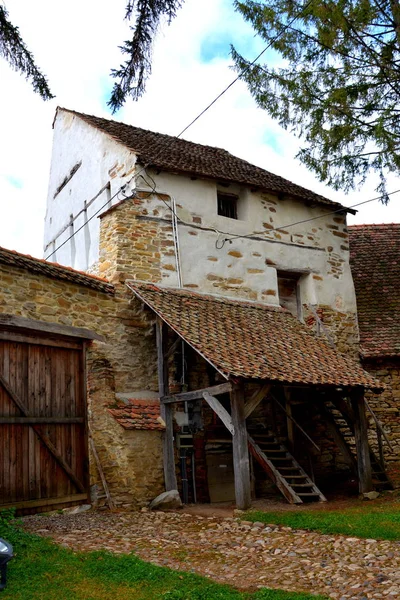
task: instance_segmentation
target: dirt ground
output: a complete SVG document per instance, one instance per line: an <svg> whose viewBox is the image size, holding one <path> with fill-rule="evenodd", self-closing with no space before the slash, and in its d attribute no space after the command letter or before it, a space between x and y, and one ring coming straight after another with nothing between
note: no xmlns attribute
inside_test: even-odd
<svg viewBox="0 0 400 600"><path fill-rule="evenodd" d="M268 497L253 500L251 510L268 512L283 511L302 511L319 510L330 511L343 510L353 508L364 507L368 501L368 506L380 506L391 503L398 500L400 495L400 490L384 491L377 500L367 500L360 498L356 488L343 488L325 493L328 501L325 503L316 502L297 505L290 504L281 496L276 494L272 494ZM232 517L236 508L234 502L225 502L221 503L199 504L186 505L183 510L186 514L197 515L207 517Z"/></svg>

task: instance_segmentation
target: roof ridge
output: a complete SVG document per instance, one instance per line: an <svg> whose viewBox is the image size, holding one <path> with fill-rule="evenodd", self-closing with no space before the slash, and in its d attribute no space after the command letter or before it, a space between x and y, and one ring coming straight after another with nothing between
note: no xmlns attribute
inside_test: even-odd
<svg viewBox="0 0 400 600"><path fill-rule="evenodd" d="M350 225L349 224L348 229L353 229L372 228L378 228L395 227L399 227L400 229L400 223L390 222L392 223L383 223L363 224L358 224Z"/></svg>
<svg viewBox="0 0 400 600"><path fill-rule="evenodd" d="M86 277L94 279L106 284L112 285L108 280L99 276L75 269L72 267L60 264L60 263L50 261L41 258L35 257L29 254L22 253L18 251L0 246L0 252L4 252L21 257L26 259L53 267L57 269L64 270Z"/></svg>
<svg viewBox="0 0 400 600"><path fill-rule="evenodd" d="M82 271L77 270L69 266L62 265L56 262L52 262L13 250L5 248L0 246L0 263L13 264L17 267L27 267L32 266L33 270L40 270L42 273L44 269L48 271L49 276L59 274L60 278L65 279L71 278L80 283L86 282L93 287L99 288L101 287L105 290L109 291L114 290L114 286L106 279L99 276Z"/></svg>
<svg viewBox="0 0 400 600"><path fill-rule="evenodd" d="M137 156L140 163L174 173L183 173L190 176L220 181L230 182L267 192L272 192L278 195L285 195L304 202L319 204L326 206L339 208L345 212L355 213L354 210L289 180L282 176L271 172L231 153L223 148L202 144L167 134L153 131L103 117L97 117L62 107L58 107L56 113L63 111L76 116L89 125L97 129L118 143L133 151Z"/></svg>
<svg viewBox="0 0 400 600"><path fill-rule="evenodd" d="M148 129L113 119L91 115L63 107L58 106L56 110L62 110L76 115L85 119L87 118L105 121L106 122L124 126L125 127L132 128L143 132L165 137L182 142L182 144L188 144L214 150L218 150L234 158L238 158L227 150L221 147L192 141L165 133ZM246 162L252 166L256 166L245 159L240 158L241 161ZM261 169L263 167L256 167Z"/></svg>

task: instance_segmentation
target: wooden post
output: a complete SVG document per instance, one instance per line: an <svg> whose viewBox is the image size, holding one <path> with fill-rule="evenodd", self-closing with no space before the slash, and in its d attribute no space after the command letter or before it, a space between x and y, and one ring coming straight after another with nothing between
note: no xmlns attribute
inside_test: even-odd
<svg viewBox="0 0 400 600"><path fill-rule="evenodd" d="M287 426L288 440L288 445L290 450L293 455L294 452L295 439L294 426L292 412L291 393L289 389L285 386L284 392L286 403Z"/></svg>
<svg viewBox="0 0 400 600"><path fill-rule="evenodd" d="M353 393L351 400L354 413L354 427L358 466L359 486L360 493L365 493L373 490L372 476L369 445L368 441L367 422L365 410L364 395L364 391L362 390Z"/></svg>
<svg viewBox="0 0 400 600"><path fill-rule="evenodd" d="M235 486L235 495L237 508L244 510L250 507L251 503L251 492L248 441L245 416L244 393L244 383L242 382L233 385L232 390L230 394L232 423L234 427L233 444L233 459Z"/></svg>
<svg viewBox="0 0 400 600"><path fill-rule="evenodd" d="M166 352L166 329L162 320L157 317L156 328L157 351L158 361L158 375L159 391L161 406L161 416L165 423L166 429L163 438L163 457L165 485L166 491L177 490L177 482L175 468L175 461L174 446L173 429L172 406L161 402L162 398L168 394L168 363L165 358Z"/></svg>

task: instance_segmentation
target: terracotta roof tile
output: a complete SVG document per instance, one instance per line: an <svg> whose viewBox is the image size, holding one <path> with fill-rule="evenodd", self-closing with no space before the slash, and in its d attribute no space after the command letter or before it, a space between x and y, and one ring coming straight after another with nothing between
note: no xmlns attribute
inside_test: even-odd
<svg viewBox="0 0 400 600"><path fill-rule="evenodd" d="M141 164L153 166L168 171L184 173L189 175L226 181L247 185L260 189L290 196L311 202L340 208L341 205L273 173L269 172L231 154L223 149L195 143L171 136L146 130L119 122L81 113L59 107L60 110L74 114L92 126L107 134L136 153Z"/></svg>
<svg viewBox="0 0 400 600"><path fill-rule="evenodd" d="M113 415L117 422L125 429L153 430L164 431L165 425L160 415L160 404L159 400L139 399L129 399L127 403L120 401L116 407L108 408L109 412Z"/></svg>
<svg viewBox="0 0 400 600"><path fill-rule="evenodd" d="M296 384L346 386L361 386L373 389L382 389L382 384L368 374L354 361L334 351L322 339L317 337L286 310L253 303L232 300L180 290L168 289L131 281L127 284L133 292L155 312L189 344L226 376L260 379Z"/></svg>
<svg viewBox="0 0 400 600"><path fill-rule="evenodd" d="M361 225L349 227L350 239L350 260L356 293L360 333L361 351L365 357L394 356L400 356L400 224Z"/></svg>
<svg viewBox="0 0 400 600"><path fill-rule="evenodd" d="M114 294L114 286L102 278L79 271L73 269L69 267L64 266L41 259L37 258L0 247L0 263L24 269L49 277L56 279L64 280L110 294Z"/></svg>

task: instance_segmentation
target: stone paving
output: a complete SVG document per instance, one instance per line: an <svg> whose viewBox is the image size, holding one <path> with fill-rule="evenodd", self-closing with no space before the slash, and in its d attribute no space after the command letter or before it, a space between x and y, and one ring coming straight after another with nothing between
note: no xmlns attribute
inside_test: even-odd
<svg viewBox="0 0 400 600"><path fill-rule="evenodd" d="M25 517L24 524L25 529L52 538L62 546L84 551L105 549L117 553L133 552L146 561L176 569L195 572L243 590L254 590L260 587L280 588L289 591L305 591L322 594L338 600L400 599L400 543L320 534L271 525L241 521L235 518L205 517L173 512L106 513L89 511L85 513Z"/></svg>

